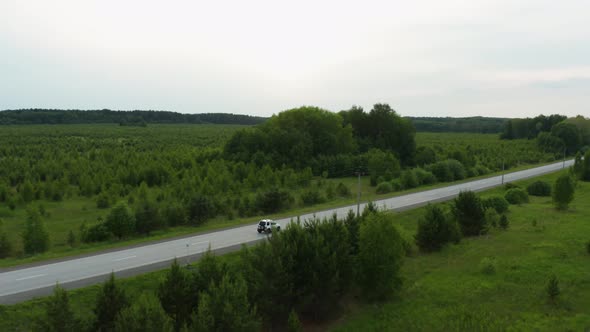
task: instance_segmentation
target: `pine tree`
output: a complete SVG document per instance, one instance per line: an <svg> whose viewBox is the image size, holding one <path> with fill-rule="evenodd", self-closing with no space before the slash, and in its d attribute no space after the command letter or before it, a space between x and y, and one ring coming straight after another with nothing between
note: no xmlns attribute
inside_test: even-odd
<svg viewBox="0 0 590 332"><path fill-rule="evenodd" d="M554 186L553 195L553 200L558 210L566 210L574 197L575 185L571 177L567 174L562 174L556 181Z"/></svg>
<svg viewBox="0 0 590 332"><path fill-rule="evenodd" d="M109 278L103 285L97 296L94 312L96 317L94 328L97 331L113 331L114 327L114 323L117 316L122 310L128 306L128 300L124 290L119 287L116 283L114 273L111 273Z"/></svg>
<svg viewBox="0 0 590 332"><path fill-rule="evenodd" d="M52 296L47 299L45 310L45 314L38 320L34 326L34 331L53 332L61 332L78 331L78 323L73 314L70 306L67 291L56 284L54 291Z"/></svg>
<svg viewBox="0 0 590 332"><path fill-rule="evenodd" d="M49 234L45 228L44 224L38 211L34 209L30 209L26 211L28 215L26 222L25 229L22 235L24 246L25 253L30 254L34 254L41 253L45 251L49 248Z"/></svg>
<svg viewBox="0 0 590 332"><path fill-rule="evenodd" d="M446 244L450 242L459 240L460 234L458 227L455 221L448 218L440 207L435 205L427 205L425 214L418 222L418 229L415 237L416 243L421 250L426 252L439 250Z"/></svg>
<svg viewBox="0 0 590 332"><path fill-rule="evenodd" d="M359 285L366 296L370 299L385 299L389 297L401 286L400 269L402 263L403 255L402 239L396 228L387 215L378 213L374 213L369 215L360 228L360 251L358 257L358 266Z"/></svg>
<svg viewBox="0 0 590 332"><path fill-rule="evenodd" d="M128 207L124 202L120 202L111 210L105 222L107 229L120 239L121 238L130 235L134 232L135 228L135 218L131 212Z"/></svg>
<svg viewBox="0 0 590 332"><path fill-rule="evenodd" d="M193 302L192 297L197 297L199 293L191 293L188 275L179 265L176 259L175 259L163 282L159 285L157 294L163 309L173 320L175 329L177 331L185 324L189 321L192 309L191 302Z"/></svg>
<svg viewBox="0 0 590 332"><path fill-rule="evenodd" d="M6 233L3 229L3 223L1 219L0 220L0 259L10 256L12 250L12 246L10 241L9 241Z"/></svg>
<svg viewBox="0 0 590 332"><path fill-rule="evenodd" d="M452 208L453 214L459 225L464 236L480 235L487 232L487 226L485 218L484 211L481 201L473 191L465 191L460 193L458 197L454 200L454 204Z"/></svg>
<svg viewBox="0 0 590 332"><path fill-rule="evenodd" d="M143 293L132 305L121 310L115 321L114 331L121 332L171 332L174 330L172 321L166 313L156 298L152 295Z"/></svg>
<svg viewBox="0 0 590 332"><path fill-rule="evenodd" d="M241 276L232 279L228 274L225 274L218 285L212 284L210 288L204 293L200 297L196 318L193 324L197 331L217 331L221 332L226 331L259 331L261 326L260 321L256 315L256 309L248 302L248 292L247 285Z"/></svg>
<svg viewBox="0 0 590 332"><path fill-rule="evenodd" d="M300 332L302 331L302 327L298 316L295 310L291 310L291 311L288 318L287 325L287 331L290 332Z"/></svg>

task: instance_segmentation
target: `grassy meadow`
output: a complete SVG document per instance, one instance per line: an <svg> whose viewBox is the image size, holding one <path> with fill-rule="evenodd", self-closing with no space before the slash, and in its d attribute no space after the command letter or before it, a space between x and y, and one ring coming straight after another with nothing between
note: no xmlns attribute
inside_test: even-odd
<svg viewBox="0 0 590 332"><path fill-rule="evenodd" d="M462 239L461 244L448 246L438 253L417 254L405 260L402 272L404 279L403 289L395 299L385 303L365 306L356 304L350 307L348 314L329 327L335 331L587 331L590 327L590 256L585 247L590 239L590 183L579 182L575 198L568 211L560 212L554 208L550 197L531 197L530 203L519 206L511 205L508 215L510 226L506 231L495 229L487 236ZM417 219L424 213L422 208L398 214L398 224L412 234L416 233ZM549 302L545 287L551 274L557 275L561 292L555 304ZM482 193L483 197L504 192L502 187ZM553 183L559 174L554 174L542 178ZM536 179L518 182L523 187Z"/></svg>

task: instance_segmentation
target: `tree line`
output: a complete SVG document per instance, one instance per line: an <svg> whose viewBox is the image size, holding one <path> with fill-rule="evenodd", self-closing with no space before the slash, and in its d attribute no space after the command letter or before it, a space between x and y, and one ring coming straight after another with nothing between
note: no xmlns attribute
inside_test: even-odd
<svg viewBox="0 0 590 332"><path fill-rule="evenodd" d="M411 120L417 132L453 132L476 133L501 133L504 129L506 122L510 120L506 118L498 118L475 116L477 117L461 117L457 118L449 117L405 117Z"/></svg>
<svg viewBox="0 0 590 332"><path fill-rule="evenodd" d="M100 110L72 110L50 109L20 109L16 110L6 110L0 111L0 125L48 124L87 124L110 123L118 123L122 125L132 125L154 123L174 123L179 124L183 123L192 124L231 124L254 125L264 122L266 118L262 117L238 114L220 113L186 114L168 111L140 110L125 111L104 109Z"/></svg>
<svg viewBox="0 0 590 332"><path fill-rule="evenodd" d="M520 138L535 139L539 148L543 151L554 153L560 153L569 155L573 155L579 150L586 151L590 146L590 120L580 115L572 118L567 118L564 116L555 114L548 116L540 115L534 118L518 119L512 119L507 122L501 137L503 139L516 139Z"/></svg>

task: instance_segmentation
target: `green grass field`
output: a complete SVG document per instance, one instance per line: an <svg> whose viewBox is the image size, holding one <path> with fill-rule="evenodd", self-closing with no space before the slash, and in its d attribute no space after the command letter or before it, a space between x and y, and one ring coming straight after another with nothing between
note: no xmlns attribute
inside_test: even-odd
<svg viewBox="0 0 590 332"><path fill-rule="evenodd" d="M510 227L507 231L495 230L486 236L465 239L458 245L451 245L440 252L429 254L418 254L405 260L403 268L404 286L398 297L387 303L354 307L338 322L331 327L336 331L577 331L587 331L590 327L590 256L585 247L590 238L590 183L579 182L575 199L568 212L555 211L550 198L531 197L531 203L520 206L511 206L509 214ZM423 209L417 209L399 214L398 223L413 234ZM547 281L553 272L558 278L561 294L555 306L549 302L545 289ZM482 261L486 258L495 260L496 272L491 274L482 273ZM482 195L500 194L503 189L494 189ZM553 174L544 178L553 182L558 174ZM518 183L523 186L534 179Z"/></svg>

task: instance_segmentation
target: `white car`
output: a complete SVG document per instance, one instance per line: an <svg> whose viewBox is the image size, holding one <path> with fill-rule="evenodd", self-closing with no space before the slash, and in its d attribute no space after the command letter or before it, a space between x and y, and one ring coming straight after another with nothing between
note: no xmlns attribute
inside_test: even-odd
<svg viewBox="0 0 590 332"><path fill-rule="evenodd" d="M262 219L258 224L257 229L258 233L270 233L275 229L277 230L275 231L280 231L280 224L272 220L268 219Z"/></svg>

